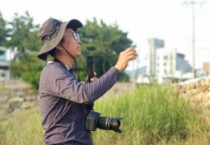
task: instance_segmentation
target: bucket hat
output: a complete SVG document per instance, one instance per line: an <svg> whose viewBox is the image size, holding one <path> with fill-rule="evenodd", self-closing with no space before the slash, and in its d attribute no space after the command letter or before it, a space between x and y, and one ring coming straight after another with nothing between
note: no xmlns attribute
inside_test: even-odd
<svg viewBox="0 0 210 145"><path fill-rule="evenodd" d="M49 19L45 21L41 27L39 32L38 33L37 37L43 41L43 45L38 54L38 58L43 59L41 60L46 60L48 55L49 55L49 52L57 46L63 37L64 33L67 27L68 28L72 28L75 32L77 29L78 28L83 26L81 22L79 20L73 19L67 22L62 22L58 20L53 18L49 18Z"/></svg>

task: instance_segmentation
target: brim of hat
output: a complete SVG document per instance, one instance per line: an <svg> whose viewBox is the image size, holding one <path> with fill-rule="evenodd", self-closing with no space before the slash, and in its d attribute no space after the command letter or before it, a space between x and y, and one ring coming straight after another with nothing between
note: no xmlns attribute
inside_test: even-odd
<svg viewBox="0 0 210 145"><path fill-rule="evenodd" d="M38 54L38 58L43 59L41 60L46 60L48 55L50 54L48 52L55 48L59 43L63 37L64 33L66 29L67 28L71 28L75 31L79 28L83 26L81 22L75 19L72 20L68 21L69 22L62 23L58 32L54 35L52 37L49 41L45 42L42 47Z"/></svg>

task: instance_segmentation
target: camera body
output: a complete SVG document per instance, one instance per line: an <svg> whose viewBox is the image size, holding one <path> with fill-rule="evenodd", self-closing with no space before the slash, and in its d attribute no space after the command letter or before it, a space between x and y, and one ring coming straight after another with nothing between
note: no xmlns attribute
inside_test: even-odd
<svg viewBox="0 0 210 145"><path fill-rule="evenodd" d="M94 131L98 128L106 130L112 130L116 132L120 133L123 132L119 129L120 125L120 120L123 118L119 117L114 118L108 117L100 117L100 113L96 112L92 110L91 110L87 117L86 116L85 128L89 131Z"/></svg>

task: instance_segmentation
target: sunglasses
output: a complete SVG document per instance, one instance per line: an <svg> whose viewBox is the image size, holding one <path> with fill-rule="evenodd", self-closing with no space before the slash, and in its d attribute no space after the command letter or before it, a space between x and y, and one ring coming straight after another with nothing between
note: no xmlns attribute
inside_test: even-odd
<svg viewBox="0 0 210 145"><path fill-rule="evenodd" d="M73 31L72 35L75 40L79 39L80 38L78 33L74 32Z"/></svg>

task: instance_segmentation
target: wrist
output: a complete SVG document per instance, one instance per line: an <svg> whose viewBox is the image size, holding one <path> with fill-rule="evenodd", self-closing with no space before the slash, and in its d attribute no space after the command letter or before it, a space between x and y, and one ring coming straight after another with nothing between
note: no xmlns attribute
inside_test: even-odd
<svg viewBox="0 0 210 145"><path fill-rule="evenodd" d="M119 72L123 72L123 69L119 66L117 64L114 66Z"/></svg>

